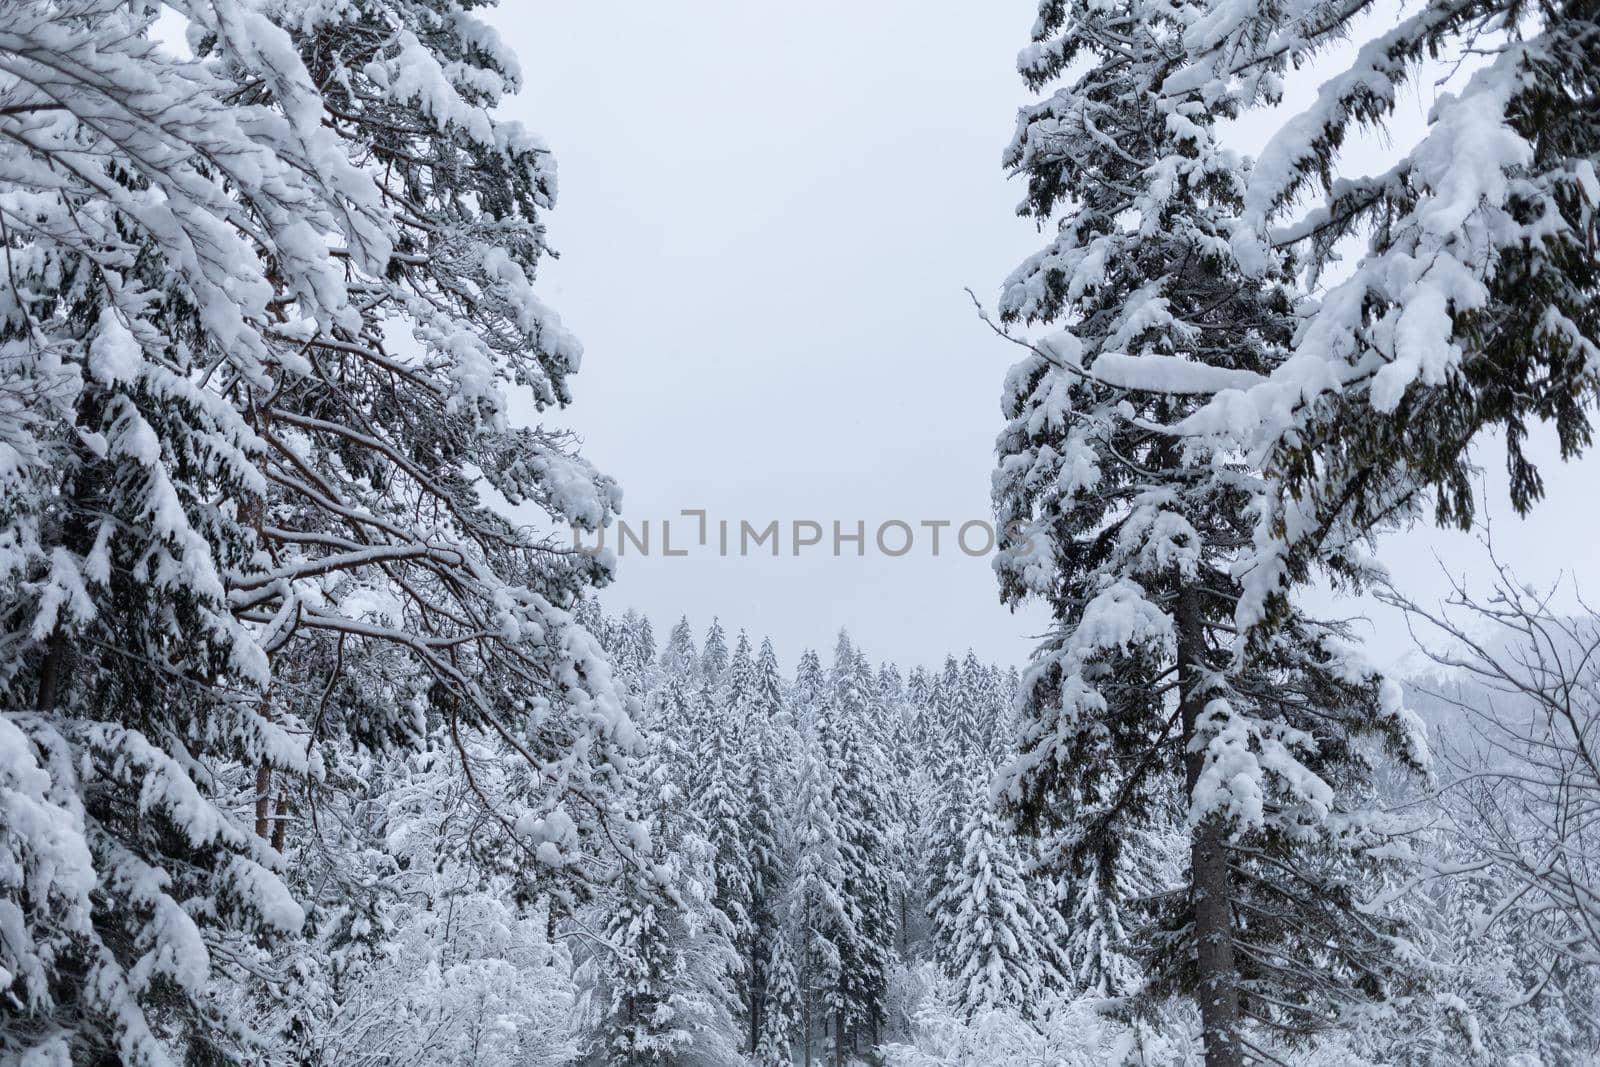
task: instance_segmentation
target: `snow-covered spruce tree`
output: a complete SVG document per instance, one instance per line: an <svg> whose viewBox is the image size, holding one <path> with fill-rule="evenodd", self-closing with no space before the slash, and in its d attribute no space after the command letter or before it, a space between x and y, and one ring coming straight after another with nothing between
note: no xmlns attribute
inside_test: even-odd
<svg viewBox="0 0 1600 1067"><path fill-rule="evenodd" d="M1008 1009L1028 1016L1049 996L1065 989L1059 955L1064 939L1060 915L1050 906L1036 902L1036 886L1026 877L1015 851L1018 844L988 796L989 773L973 774L965 784L967 814L963 826L960 856L942 897L930 903L935 912L951 916L945 925L951 940L939 946L938 959L953 984L956 1001L969 1016L997 1009Z"/></svg>
<svg viewBox="0 0 1600 1067"><path fill-rule="evenodd" d="M562 403L579 350L530 291L553 181L546 151L487 110L516 82L513 65L484 26L460 8L400 2L316 6L171 3L196 58L179 59L147 35L156 5L91 2L11 5L0 41L7 155L0 174L7 265L0 336L0 586L0 688L17 744L6 772L39 817L5 820L6 895L21 898L24 935L8 940L4 968L14 979L3 1048L65 1060L252 1057L237 1024L216 1012L208 983L219 948L298 930L301 911L269 873L301 784L315 779L329 746L416 736L433 716L494 733L526 766L517 815L548 813L569 790L591 797L580 822L593 826L604 807L588 786L610 780L613 743L626 744L627 722L594 642L566 614L581 587L604 578L598 564L533 539L480 502L475 481L584 527L606 522L616 493L555 435L510 427L502 390L526 385L541 404ZM257 794L254 836L216 802L237 787ZM342 702L353 662L367 664L368 700ZM511 853L533 857L502 810L491 815Z"/></svg>
<svg viewBox="0 0 1600 1067"><path fill-rule="evenodd" d="M960 870L972 804L967 788L974 777L990 772L996 762L983 738L993 738L994 731L984 726L986 719L1000 715L987 671L970 650L962 663L947 656L941 673L930 684L925 732L922 818L918 831L924 913L929 923L931 957L952 967L951 955L959 939Z"/></svg>
<svg viewBox="0 0 1600 1067"><path fill-rule="evenodd" d="M855 935L855 918L844 892L847 846L842 834L826 737L813 730L804 737L798 758L793 804L789 818L790 878L785 910L799 991L800 1021L797 1038L808 1052L814 1039L827 1034L827 1027L844 1008L838 992L845 955L845 943ZM843 1054L841 1042L837 1055L841 1064Z"/></svg>
<svg viewBox="0 0 1600 1067"><path fill-rule="evenodd" d="M912 740L913 714L899 669L893 663L882 663L877 671L878 689L876 696L883 725L881 743L889 776L887 789L892 811L892 822L886 829L886 849L895 899L896 952L903 959L911 956L912 916L921 912L920 891L923 878L916 846L923 818L919 795L922 785L918 778L919 755Z"/></svg>
<svg viewBox="0 0 1600 1067"><path fill-rule="evenodd" d="M926 791L921 803L922 821L918 828L918 850L920 857L921 887L932 955L936 957L954 940L953 913L935 903L948 900L960 855L961 832L965 819L965 797L963 787L971 772L961 747L954 717L946 713L945 689L942 680L935 680L931 689L931 705L923 715L929 722L923 756L926 772L922 782Z"/></svg>
<svg viewBox="0 0 1600 1067"><path fill-rule="evenodd" d="M742 723L742 709L750 699L755 683L756 666L748 636L742 628L738 634L733 651L729 657L723 681L725 707L731 712L738 712L737 721Z"/></svg>
<svg viewBox="0 0 1600 1067"><path fill-rule="evenodd" d="M237 62L251 76L281 85L274 103L238 99L237 69L179 59L147 38L155 7L108 2L9 4L0 22L0 238L6 249L0 284L0 708L4 769L0 773L0 907L10 915L1 953L0 1059L52 1063L204 1061L247 1057L248 1035L218 1008L211 954L224 941L268 941L297 933L303 917L273 872L278 859L228 812L214 768L268 758L304 768L304 749L255 713L254 697L270 676L262 640L228 610L231 582L263 567L248 517L265 493L261 441L216 381L223 372L262 388L281 370L268 331L283 293L308 324L354 321L338 270L321 252L344 228L376 239L365 179L343 162L336 138L296 118L317 102L282 31L227 0L190 13L193 20L251 35L260 47Z"/></svg>
<svg viewBox="0 0 1600 1067"><path fill-rule="evenodd" d="M620 885L607 903L602 945L587 966L601 1001L603 1061L615 1067L689 1065L716 1067L737 1065L740 1032L731 1015L738 1004L732 981L740 962L733 946L734 926L715 904L717 872L715 851L696 803L688 770L702 755L692 747L692 714L685 698L663 701L650 725L647 756L637 783L634 820L645 836L639 868L624 867Z"/></svg>
<svg viewBox="0 0 1600 1067"><path fill-rule="evenodd" d="M519 82L515 61L478 17L455 5L376 0L332 7L269 3L266 9L289 30L309 76L323 86L322 115L375 195L388 255L375 270L357 233L331 248L361 313L356 321L308 331L289 304L268 335L293 370L262 401L224 374L218 387L234 391L266 449L269 496L254 526L270 565L260 579L233 583L232 610L270 635L274 681L259 706L264 717L303 725L329 765L338 749L427 735L454 746L474 828L457 861L519 902L550 894L572 908L596 872L609 878L616 864L597 860L597 841L619 847L611 801L632 732L604 655L570 615L585 589L607 579L602 561L562 547L556 528L602 526L616 503L615 487L575 454L567 434L511 424L506 394L524 389L539 409L564 403L582 350L532 291L555 185L549 153L540 141L490 112ZM256 776L258 833L270 802L276 811L274 843L282 844L294 786L263 767ZM195 49L229 64L248 44L226 33L191 35ZM242 93L271 99L280 91L269 79L243 79ZM505 503L521 510L514 522L500 513Z"/></svg>
<svg viewBox="0 0 1600 1067"><path fill-rule="evenodd" d="M750 1005L751 969L743 964L753 953L756 934L752 913L754 881L749 824L749 797L745 787L745 754L735 722L735 713L719 700L722 690L701 690L700 730L689 737L687 746L702 766L698 790L690 800L703 827L712 865L711 901L727 921L733 947L741 962L735 983L740 1005ZM755 1026L747 1017L747 1031Z"/></svg>
<svg viewBox="0 0 1600 1067"><path fill-rule="evenodd" d="M891 797L891 766L879 742L881 717L876 700L877 687L865 656L841 634L832 680L833 697L817 721L831 769L844 861L840 888L853 919L849 935L841 940L842 965L835 997L836 1057L865 1044L872 1048L881 1036L884 998L896 937L893 857L887 848L900 812Z"/></svg>
<svg viewBox="0 0 1600 1067"><path fill-rule="evenodd" d="M783 728L794 729L795 721L794 712L789 709L784 691L784 676L778 666L778 653L774 653L770 638L762 638L762 651L755 656L755 687L750 700L750 714L776 721L781 714Z"/></svg>
<svg viewBox="0 0 1600 1067"><path fill-rule="evenodd" d="M793 1063L791 1048L801 1030L801 991L788 935L780 928L776 934L771 950L765 987L765 997L760 1040L754 1058L759 1067L790 1067Z"/></svg>
<svg viewBox="0 0 1600 1067"><path fill-rule="evenodd" d="M818 654L813 649L805 649L796 667L792 690L791 709L795 719L795 728L803 732L810 730L816 713L827 692L827 679Z"/></svg>
<svg viewBox="0 0 1600 1067"><path fill-rule="evenodd" d="M674 625L661 652L660 663L663 670L687 680L692 680L698 675L699 657L692 630L685 615Z"/></svg>
<svg viewBox="0 0 1600 1067"><path fill-rule="evenodd" d="M656 652L654 636L649 619L630 609L612 627L614 638L608 649L612 654L619 678L634 695L641 695L649 686L651 673L655 668Z"/></svg>
<svg viewBox="0 0 1600 1067"><path fill-rule="evenodd" d="M721 684L723 676L729 664L729 651L727 646L725 632L718 619L714 617L703 644L700 662L700 671L705 683L709 685Z"/></svg>
<svg viewBox="0 0 1600 1067"><path fill-rule="evenodd" d="M631 1066L675 1063L691 1043L694 1034L678 1017L674 999L684 994L675 988L678 977L673 947L674 932L664 920L673 914L673 905L660 883L643 875L628 876L604 930L608 957L598 965L604 969L601 985L605 1032L604 1053L607 1064ZM668 878L671 871L663 863L660 868Z"/></svg>
<svg viewBox="0 0 1600 1067"><path fill-rule="evenodd" d="M388 255L377 263L354 241L331 252L347 270L360 321L312 331L289 309L268 333L295 370L260 399L223 373L218 388L238 393L252 427L266 446L270 497L255 526L271 563L261 578L234 584L230 606L284 649L263 711L314 724L327 661L362 659L382 643L404 650L388 687L425 696L428 713L497 734L530 778L521 804L539 816L570 789L592 798L579 814L585 824L604 816L594 795L616 785L606 752L626 719L599 648L569 615L585 588L608 578L601 559L561 547L557 527L595 528L607 522L618 497L614 485L577 456L567 434L512 425L506 412L509 389L525 389L539 408L565 403L582 349L531 289L545 245L541 215L552 203L554 176L547 148L515 123L491 117L491 109L520 84L515 62L489 28L463 8L413 0L366 0L348 5L267 5L290 30L309 77L323 87L324 116L375 193ZM511 822L528 811L492 814L510 854L522 855ZM226 63L238 42L202 34L194 43ZM412 728L405 721L364 722L371 733ZM245 80L243 93L271 97L274 84ZM514 522L495 508L495 496L526 511Z"/></svg>
<svg viewBox="0 0 1600 1067"><path fill-rule="evenodd" d="M763 1044L773 959L779 932L779 912L787 874L783 865L781 833L783 792L787 785L792 749L785 741L790 736L770 700L781 700L774 684L769 697L765 668L769 663L776 682L776 667L769 642L763 641L761 660L751 665L740 687L743 695L733 707L740 744L741 790L745 814L739 833L747 876L747 927L740 945L744 961L745 1019L748 1029L748 1051L754 1056ZM736 651L729 678L742 660ZM778 1025L790 1026L780 1014Z"/></svg>
<svg viewBox="0 0 1600 1067"><path fill-rule="evenodd" d="M978 757L986 760L996 741L998 731L1002 729L1007 712L1002 696L1002 681L999 671L982 663L970 648L962 661L959 688L960 721L967 747Z"/></svg>
<svg viewBox="0 0 1600 1067"><path fill-rule="evenodd" d="M1531 423L1551 423L1565 459L1588 447L1592 405L1600 389L1600 264L1596 244L1600 16L1589 2L1522 3L1491 1L1428 3L1395 22L1381 17L1305 110L1282 123L1248 178L1231 250L1240 271L1259 277L1288 250L1310 286L1359 239L1366 247L1304 313L1288 358L1261 380L1235 382L1184 423L1184 430L1251 451L1272 476L1260 501L1255 553L1240 618L1248 626L1285 612L1289 591L1319 565L1358 584L1372 575L1365 549L1373 530L1412 521L1431 498L1437 522L1468 528L1475 512L1472 443L1491 430L1506 437L1512 505L1524 513L1543 495L1543 479L1523 448ZM1168 81L1168 97L1191 93L1253 105L1278 105L1285 73L1346 42L1371 4L1239 5L1207 2L1187 36L1188 68ZM1424 135L1389 169L1371 176L1350 174L1339 149L1357 127L1390 133L1389 120L1406 87L1442 70L1457 84L1433 103Z"/></svg>
<svg viewBox="0 0 1600 1067"><path fill-rule="evenodd" d="M1239 159L1215 142L1215 123L1230 113L1195 94L1163 96L1162 84L1185 60L1182 43L1190 10L1129 0L1106 5L1046 0L1019 66L1032 88L1067 82L1022 111L1006 165L1029 183L1021 212L1051 229L1051 241L1007 280L1001 306L1005 320L1065 327L1035 344L1007 378L994 496L1007 550L996 560L1004 598L1013 605L1037 596L1050 604L1059 625L1024 679L1018 757L1003 777L1004 797L1022 827L1046 834L1072 883L1115 893L1124 847L1172 817L1187 825L1191 848L1179 886L1152 901L1120 901L1124 921L1139 904L1152 904L1132 932L1148 973L1147 996L1182 990L1199 1001L1210 1065L1241 1064L1255 1023L1290 1037L1335 1024L1346 1004L1384 998L1394 978L1389 923L1358 908L1358 891L1379 833L1363 807L1369 735L1406 760L1418 757L1398 691L1353 662L1338 631L1289 611L1237 661L1230 632L1241 592L1232 566L1251 542L1256 477L1221 453L1185 443L1149 424L1178 422L1193 406L1188 391L1269 371L1291 338L1289 280L1280 263L1249 279L1227 254L1247 175Z"/></svg>

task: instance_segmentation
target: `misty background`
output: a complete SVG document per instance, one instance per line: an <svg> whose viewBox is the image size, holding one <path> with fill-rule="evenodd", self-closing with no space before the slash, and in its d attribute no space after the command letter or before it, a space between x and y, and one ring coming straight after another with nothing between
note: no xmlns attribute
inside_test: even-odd
<svg viewBox="0 0 1600 1067"><path fill-rule="evenodd" d="M971 647L984 659L1021 665L1048 621L1042 608L1015 615L1000 606L989 562L952 550L954 527L991 516L988 495L1003 375L1020 353L980 320L964 288L992 307L1004 276L1046 239L1013 211L1023 192L998 165L1018 107L1030 97L1013 67L1034 18L1032 0L816 0L795 6L724 0L513 1L490 15L521 60L526 88L505 110L548 141L560 165L560 199L548 225L561 259L544 264L539 291L586 344L573 406L544 420L579 432L588 458L623 484L625 521L651 520L653 555L623 557L616 583L600 597L609 611L638 608L661 630L685 612L701 633L715 614L730 628L770 635L786 666L806 647L829 648L841 625L874 657L912 665ZM1499 445L1480 451L1497 553L1526 580L1543 585L1565 574L1592 592L1600 582L1593 488L1599 460L1560 465L1550 435L1534 431L1550 497L1524 522L1510 511ZM1488 560L1474 536L1422 527L1388 537L1380 552L1402 590L1428 601L1447 590L1441 566L1483 584ZM782 555L721 558L703 548L677 559L659 555L659 521L674 518L673 546L690 542L695 520L676 517L682 509L706 509L711 519L783 525ZM1371 602L1312 593L1323 614L1357 617L1379 663L1400 662L1412 648L1403 621ZM886 559L870 543L880 521L951 521L937 559L923 530L907 556ZM1420 129L1437 91L1430 75L1401 100L1396 128ZM867 556L831 555L832 521L867 525ZM790 556L788 523L802 518L823 524L824 544ZM1377 170L1401 145L1355 145ZM1241 152L1261 147L1256 128L1236 131ZM1310 100L1315 78L1285 105Z"/></svg>

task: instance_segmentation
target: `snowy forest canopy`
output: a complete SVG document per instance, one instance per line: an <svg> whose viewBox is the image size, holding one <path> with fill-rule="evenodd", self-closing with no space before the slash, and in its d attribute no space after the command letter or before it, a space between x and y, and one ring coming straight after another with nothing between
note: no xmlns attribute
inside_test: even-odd
<svg viewBox="0 0 1600 1067"><path fill-rule="evenodd" d="M1002 283L990 324L1018 356L1005 379L992 485L1001 601L1048 608L1053 624L1025 664L929 651L925 665L875 662L842 631L833 650L784 663L758 630L653 626L606 595L618 560L572 546L613 524L622 492L558 425L584 351L536 290L558 184L551 149L501 111L522 83L517 59L467 0L4 0L0 19L0 1067L208 1064L752 1065L1578 1065L1600 1062L1600 616L1495 557L1442 604L1413 603L1384 571L1379 535L1429 521L1469 529L1482 513L1473 446L1496 433L1506 442L1512 504L1529 512L1545 493L1527 435L1551 427L1566 459L1588 447L1597 385L1600 11L1582 2L1041 0L1017 63L1028 93L1002 160L1043 243ZM1316 616L1304 591L1320 580L1374 596L1410 619L1430 665L1407 678L1378 671L1347 625ZM1393 165L1363 176L1341 150L1361 132L1398 137ZM1414 139L1391 124L1397 97L1433 81L1443 88ZM1273 132L1253 157L1229 141L1252 122Z"/></svg>

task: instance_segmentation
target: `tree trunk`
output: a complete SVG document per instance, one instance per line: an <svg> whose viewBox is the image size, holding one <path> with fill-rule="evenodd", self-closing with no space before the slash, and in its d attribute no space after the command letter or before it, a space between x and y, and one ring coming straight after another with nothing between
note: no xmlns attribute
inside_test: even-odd
<svg viewBox="0 0 1600 1067"><path fill-rule="evenodd" d="M763 996L762 988L764 981L756 956L756 947L752 938L750 966L750 994L748 1008L749 1015L748 1052L753 1058L758 1047L762 1025L761 1011Z"/></svg>
<svg viewBox="0 0 1600 1067"><path fill-rule="evenodd" d="M838 1010L835 1017L834 1067L844 1067L845 1059L845 1016L843 1010Z"/></svg>
<svg viewBox="0 0 1600 1067"><path fill-rule="evenodd" d="M52 632L47 642L46 651L40 670L36 701L37 710L43 712L53 710L59 702L68 651L64 634L59 624Z"/></svg>
<svg viewBox="0 0 1600 1067"><path fill-rule="evenodd" d="M1237 975L1234 952L1225 820L1210 816L1194 828L1191 833L1192 913L1199 979L1195 993L1202 1020L1207 1067L1243 1067ZM1192 798L1204 765L1204 752L1191 750L1198 722L1207 701L1204 628L1199 592L1186 587L1178 594L1177 615L1181 713L1188 795Z"/></svg>
<svg viewBox="0 0 1600 1067"><path fill-rule="evenodd" d="M263 760L256 771L255 814L255 833L262 841L271 843L271 790L272 778L270 765ZM272 722L270 698L266 692L262 694L259 709L262 719Z"/></svg>
<svg viewBox="0 0 1600 1067"><path fill-rule="evenodd" d="M282 852L285 844L289 800L287 790L280 790L278 796L271 836L271 845L275 851Z"/></svg>
<svg viewBox="0 0 1600 1067"><path fill-rule="evenodd" d="M269 765L264 762L258 766L256 774L255 819L255 834L263 841L270 842L271 824L270 816L271 772Z"/></svg>

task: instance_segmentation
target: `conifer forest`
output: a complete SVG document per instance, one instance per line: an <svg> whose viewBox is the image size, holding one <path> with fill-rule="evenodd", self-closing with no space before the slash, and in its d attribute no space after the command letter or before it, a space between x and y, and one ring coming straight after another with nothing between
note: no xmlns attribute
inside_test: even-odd
<svg viewBox="0 0 1600 1067"><path fill-rule="evenodd" d="M0 0L0 1067L1452 1067L1600 1065L1600 612L1580 584L1600 517L1590 456L1600 384L1600 5L1593 0L863 0L797 5L489 0ZM971 73L1006 86L975 167L1021 255L913 306L952 310L980 395L958 386L928 350L863 341L847 326L805 358L763 359L762 349L852 306L896 308L923 258L837 205L771 198L770 215L857 238L745 330L737 295L810 253L776 240L758 256L676 244L689 227L622 219L627 249L677 257L705 300L663 313L622 258L596 274L559 274L591 231L561 221L597 167L556 175L563 152L629 160L591 200L624 217L628 187L760 186L739 158L865 122L883 155L841 135L839 181L864 183L909 141L963 175L965 145L933 84ZM776 519L711 515L687 488L670 528L622 505L655 491L600 461L676 448L629 425L675 407L690 433L716 434L697 403L735 418L806 419L821 449L852 451L885 509L916 484L976 495L980 515L864 526L807 498ZM682 79L770 111L758 128L691 118L667 159L647 115ZM808 452L725 436L714 454L732 495L804 482ZM957 232L969 207L920 162L937 211L872 199L904 232ZM722 85L668 31L716 17L747 78ZM545 74L555 52L633 102L592 107ZM920 575L918 599L836 593L877 567ZM794 65L765 19L803 20L832 45ZM1412 544L1465 536L1475 563L1418 568ZM659 40L664 77L627 81L637 24ZM868 99L830 84L848 64L893 71ZM616 49L582 47L561 35L579 17L617 34ZM693 552L750 592L735 599L675 558ZM618 321L678 339L639 352L612 341ZM942 576L977 566L983 611ZM585 400L588 380L655 383ZM953 19L1008 41L1002 63ZM903 261L905 276L851 266L880 253ZM568 116L560 139L535 134L541 112ZM714 375L692 353L721 343L730 354ZM903 45L870 38L881 6Z"/></svg>

